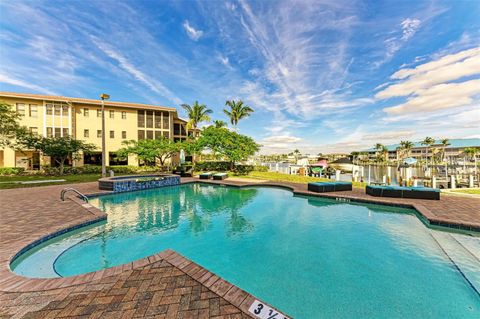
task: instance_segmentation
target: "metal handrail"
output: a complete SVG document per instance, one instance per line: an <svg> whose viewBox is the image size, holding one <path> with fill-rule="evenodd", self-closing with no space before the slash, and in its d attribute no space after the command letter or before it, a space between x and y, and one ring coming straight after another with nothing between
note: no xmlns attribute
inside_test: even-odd
<svg viewBox="0 0 480 319"><path fill-rule="evenodd" d="M76 193L78 195L87 203L88 203L88 198L83 194L77 190L73 188L64 188L61 192L60 197L62 201L65 201L65 195L68 191L72 191Z"/></svg>

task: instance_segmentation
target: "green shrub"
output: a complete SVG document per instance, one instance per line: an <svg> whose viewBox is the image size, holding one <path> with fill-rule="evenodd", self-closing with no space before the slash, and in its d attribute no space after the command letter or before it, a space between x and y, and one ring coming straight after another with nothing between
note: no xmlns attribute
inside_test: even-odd
<svg viewBox="0 0 480 319"><path fill-rule="evenodd" d="M253 167L255 168L253 169L254 171L263 172L268 172L269 168L266 166L262 166L258 165Z"/></svg>
<svg viewBox="0 0 480 319"><path fill-rule="evenodd" d="M144 172L152 172L157 171L161 168L157 167L143 166L107 166L107 175L110 170L113 170L115 174L130 174ZM64 175L75 174L101 174L101 166L93 165L87 165L80 167L64 167ZM60 171L58 167L53 167L45 166L37 174L44 175L59 175Z"/></svg>
<svg viewBox="0 0 480 319"><path fill-rule="evenodd" d="M18 175L22 174L25 170L24 168L20 167L1 167L0 170L0 176L17 175Z"/></svg>
<svg viewBox="0 0 480 319"><path fill-rule="evenodd" d="M213 161L211 162L199 162L195 163L194 171L228 171L230 168L230 164L229 162L219 161Z"/></svg>
<svg viewBox="0 0 480 319"><path fill-rule="evenodd" d="M196 171L230 171L230 162L220 161L213 161L211 162L196 162L194 169ZM266 171L269 169L263 166L243 165L239 164L235 166L233 172L236 174L242 175L247 174L252 171Z"/></svg>

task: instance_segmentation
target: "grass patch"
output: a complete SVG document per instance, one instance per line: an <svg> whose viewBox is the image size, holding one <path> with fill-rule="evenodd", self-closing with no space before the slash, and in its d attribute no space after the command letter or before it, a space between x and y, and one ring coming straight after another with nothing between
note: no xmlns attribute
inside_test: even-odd
<svg viewBox="0 0 480 319"><path fill-rule="evenodd" d="M275 181L296 183L300 183L319 182L326 181L324 182L332 181L331 179L321 178L308 176L304 176L285 174L273 172L263 172L253 171L246 175L239 175L234 177L257 179ZM365 188L366 183L357 182L353 182L353 186L356 187Z"/></svg>
<svg viewBox="0 0 480 319"><path fill-rule="evenodd" d="M0 189L20 188L35 187L51 185L57 185L73 183L80 183L97 181L101 176L101 174L76 174L74 175L48 176L38 175L11 176L0 176ZM61 182L40 183L36 184L27 184L13 183L20 181L29 181L52 180L58 180L63 179L67 181Z"/></svg>
<svg viewBox="0 0 480 319"><path fill-rule="evenodd" d="M475 195L480 195L480 188L476 189L459 189L449 190L449 192L460 193L470 194Z"/></svg>
<svg viewBox="0 0 480 319"><path fill-rule="evenodd" d="M50 185L58 185L76 183L94 182L101 178L101 174L95 174L83 174L61 175L48 176L44 175L40 175L0 176L0 189L22 188L35 187L45 186ZM13 183L20 181L29 181L52 180L59 180L64 178L65 182L53 182L33 184L27 184ZM132 173L128 174L120 174L117 176L124 175L141 175L141 173Z"/></svg>

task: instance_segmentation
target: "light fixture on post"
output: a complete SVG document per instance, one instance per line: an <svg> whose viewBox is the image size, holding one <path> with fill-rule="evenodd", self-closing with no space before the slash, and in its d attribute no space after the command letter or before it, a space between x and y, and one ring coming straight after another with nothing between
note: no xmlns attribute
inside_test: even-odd
<svg viewBox="0 0 480 319"><path fill-rule="evenodd" d="M107 94L101 94L100 97L102 101L102 106L101 110L102 116L102 177L106 177L106 154L105 135L105 118L104 101L109 99L111 97Z"/></svg>

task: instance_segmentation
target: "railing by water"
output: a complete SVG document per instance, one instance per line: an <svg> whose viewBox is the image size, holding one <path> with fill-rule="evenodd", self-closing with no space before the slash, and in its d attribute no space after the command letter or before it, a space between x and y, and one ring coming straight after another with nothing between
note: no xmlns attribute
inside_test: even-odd
<svg viewBox="0 0 480 319"><path fill-rule="evenodd" d="M78 195L87 203L88 203L88 197L87 197L79 191L73 188L65 188L61 191L60 198L63 201L65 201L65 195L68 191L72 191L76 193Z"/></svg>

